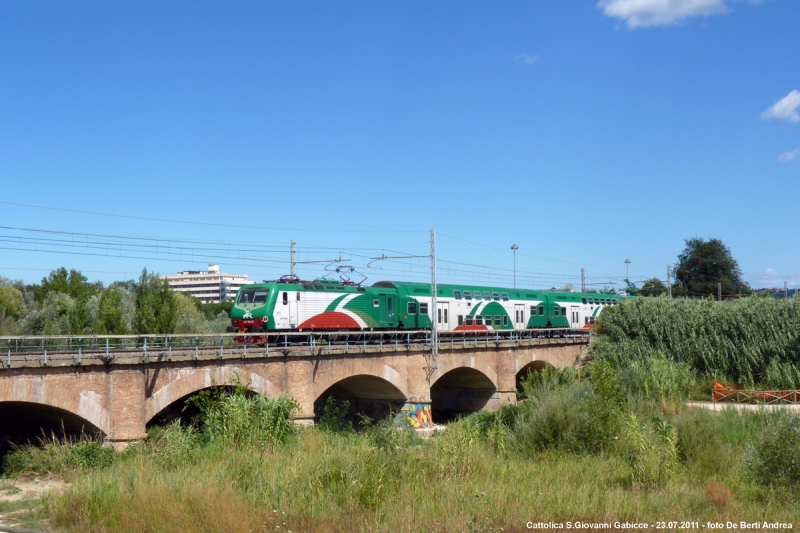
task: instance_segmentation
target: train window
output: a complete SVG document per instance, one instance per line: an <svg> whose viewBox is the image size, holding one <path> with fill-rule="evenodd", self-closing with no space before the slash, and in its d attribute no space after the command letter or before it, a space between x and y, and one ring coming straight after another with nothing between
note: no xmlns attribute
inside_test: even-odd
<svg viewBox="0 0 800 533"><path fill-rule="evenodd" d="M283 304L286 305L288 304L288 294L287 292L283 292L283 298L282 296Z"/></svg>
<svg viewBox="0 0 800 533"><path fill-rule="evenodd" d="M296 295L296 300L299 301L300 301L300 292L297 292Z"/></svg>
<svg viewBox="0 0 800 533"><path fill-rule="evenodd" d="M481 292L479 291L474 291L474 299L477 300L481 300Z"/></svg>
<svg viewBox="0 0 800 533"><path fill-rule="evenodd" d="M591 325L594 325L595 323L595 318L593 317L592 316L589 320Z"/></svg>
<svg viewBox="0 0 800 533"><path fill-rule="evenodd" d="M466 300L470 300L472 299L472 295L471 291L464 291L464 297Z"/></svg>
<svg viewBox="0 0 800 533"><path fill-rule="evenodd" d="M483 325L483 318L481 315L477 315L475 318L475 325L478 326L479 326Z"/></svg>
<svg viewBox="0 0 800 533"><path fill-rule="evenodd" d="M428 315L428 304L426 303L420 303L419 306L420 314L426 315L427 313Z"/></svg>
<svg viewBox="0 0 800 533"><path fill-rule="evenodd" d="M473 318L469 316L467 316L466 319L466 325L468 326L472 326L473 324Z"/></svg>
<svg viewBox="0 0 800 533"><path fill-rule="evenodd" d="M530 315L532 316L536 316L536 306L530 306Z"/></svg>
<svg viewBox="0 0 800 533"><path fill-rule="evenodd" d="M500 300L500 296L499 293L493 291L492 296L495 301L499 301Z"/></svg>
<svg viewBox="0 0 800 533"><path fill-rule="evenodd" d="M561 312L563 316L566 316L566 308L562 307L561 308Z"/></svg>
<svg viewBox="0 0 800 533"><path fill-rule="evenodd" d="M507 315L503 315L502 320L502 324L503 326L507 326L508 324L508 317Z"/></svg>
<svg viewBox="0 0 800 533"><path fill-rule="evenodd" d="M538 312L539 316L543 316L545 315L544 310L544 306L541 306L541 304L538 308Z"/></svg>
<svg viewBox="0 0 800 533"><path fill-rule="evenodd" d="M585 325L588 325L589 321L589 317L585 317Z"/></svg>
<svg viewBox="0 0 800 533"><path fill-rule="evenodd" d="M508 293L502 293L501 296L503 301L509 301L509 298Z"/></svg>
<svg viewBox="0 0 800 533"><path fill-rule="evenodd" d="M500 315L495 315L494 318L494 325L496 326L500 326L501 324L501 320L502 320Z"/></svg>
<svg viewBox="0 0 800 533"><path fill-rule="evenodd" d="M490 300L492 299L490 293L488 292L484 292L483 294L483 298L486 300Z"/></svg>
<svg viewBox="0 0 800 533"><path fill-rule="evenodd" d="M379 307L379 301L378 299L374 299L373 302L373 306L375 307Z"/></svg>
<svg viewBox="0 0 800 533"><path fill-rule="evenodd" d="M464 321L464 319L463 315L458 315L457 321L458 325L459 326L463 325Z"/></svg>
<svg viewBox="0 0 800 533"><path fill-rule="evenodd" d="M583 304L587 304L587 300L586 298L582 298L582 302Z"/></svg>
<svg viewBox="0 0 800 533"><path fill-rule="evenodd" d="M553 309L553 315L555 316L559 316L560 312L560 307L558 306L554 306Z"/></svg>
<svg viewBox="0 0 800 533"><path fill-rule="evenodd" d="M409 315L413 315L416 314L417 310L417 306L416 302L408 302L407 306L407 310Z"/></svg>
<svg viewBox="0 0 800 533"><path fill-rule="evenodd" d="M461 291L456 290L455 292L454 290L454 297L457 301L458 300L462 299L462 295Z"/></svg>
<svg viewBox="0 0 800 533"><path fill-rule="evenodd" d="M389 317L393 316L393 300L390 296L390 298L387 298L387 314Z"/></svg>
<svg viewBox="0 0 800 533"><path fill-rule="evenodd" d="M438 309L437 310L437 323L441 324L442 322L442 309L440 308Z"/></svg>
<svg viewBox="0 0 800 533"><path fill-rule="evenodd" d="M256 303L265 303L269 292L268 290L256 290L253 298L253 302Z"/></svg>
<svg viewBox="0 0 800 533"><path fill-rule="evenodd" d="M250 303L254 301L255 290L242 290L239 295L237 303L241 304Z"/></svg>

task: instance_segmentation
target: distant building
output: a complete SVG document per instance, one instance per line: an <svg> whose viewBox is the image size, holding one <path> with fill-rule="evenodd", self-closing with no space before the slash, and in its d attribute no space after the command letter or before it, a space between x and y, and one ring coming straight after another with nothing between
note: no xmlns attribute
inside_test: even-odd
<svg viewBox="0 0 800 533"><path fill-rule="evenodd" d="M232 274L220 273L218 264L209 264L208 271L186 271L170 276L164 276L173 291L186 292L206 303L217 303L228 300L232 300L240 287L253 283L249 281L247 274Z"/></svg>

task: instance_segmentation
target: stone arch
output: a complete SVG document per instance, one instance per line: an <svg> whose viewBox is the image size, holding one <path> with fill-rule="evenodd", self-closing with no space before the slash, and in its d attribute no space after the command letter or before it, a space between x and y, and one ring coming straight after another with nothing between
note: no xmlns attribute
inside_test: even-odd
<svg viewBox="0 0 800 533"><path fill-rule="evenodd" d="M269 396L275 395L277 389L268 379L256 373L247 371L241 372L239 368L225 366L219 367L193 369L189 372L181 374L177 379L162 387L145 401L145 421L149 422L164 409L173 403L183 398L199 391L210 387L224 385L240 380L242 384L254 391Z"/></svg>
<svg viewBox="0 0 800 533"><path fill-rule="evenodd" d="M64 392L68 388L51 383L39 376L4 379L0 380L0 403L32 404L49 407L66 412L85 421L108 437L111 435L111 420L110 413L102 404L102 396L97 392L90 390L80 390L77 394Z"/></svg>
<svg viewBox="0 0 800 533"><path fill-rule="evenodd" d="M377 361L364 359L354 360L332 361L330 368L326 368L314 381L314 397L315 401L327 390L337 383L356 376L370 376L384 380L394 386L405 398L409 397L407 383L398 371L388 365Z"/></svg>
<svg viewBox="0 0 800 533"><path fill-rule="evenodd" d="M470 368L484 375L493 385L496 390L498 387L498 379L495 370L490 365L477 363L475 357L465 354L459 354L455 356L440 357L437 371L433 375L433 379L430 386L433 387L439 379L449 372L459 368Z"/></svg>
<svg viewBox="0 0 800 533"><path fill-rule="evenodd" d="M517 369L515 377L516 390L519 392L522 391L521 383L530 373L543 371L546 368L553 369L556 367L549 362L544 360L534 360Z"/></svg>

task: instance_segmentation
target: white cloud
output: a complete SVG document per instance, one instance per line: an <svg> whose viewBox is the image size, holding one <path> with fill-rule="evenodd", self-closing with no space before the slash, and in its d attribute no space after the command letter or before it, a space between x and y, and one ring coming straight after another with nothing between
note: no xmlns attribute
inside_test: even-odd
<svg viewBox="0 0 800 533"><path fill-rule="evenodd" d="M763 119L784 120L795 122L800 122L800 114L797 112L800 107L800 92L796 90L792 90L787 96L777 102L760 115Z"/></svg>
<svg viewBox="0 0 800 533"><path fill-rule="evenodd" d="M790 151L786 152L778 157L778 162L787 162L796 159L800 154L800 148Z"/></svg>
<svg viewBox="0 0 800 533"><path fill-rule="evenodd" d="M780 272L773 268L768 268L764 270L749 272L742 277L749 283L751 287L758 288L783 288L784 281L788 282L789 287L796 287L800 286L800 275L786 272Z"/></svg>
<svg viewBox="0 0 800 533"><path fill-rule="evenodd" d="M515 60L520 60L528 64L531 64L536 62L540 59L538 55L530 55L526 53L522 53L515 57Z"/></svg>
<svg viewBox="0 0 800 533"><path fill-rule="evenodd" d="M632 29L637 27L667 25L676 23L686 18L696 16L706 16L729 11L725 0L600 0L596 6L603 9L604 14L609 17L623 19L627 22L628 27Z"/></svg>

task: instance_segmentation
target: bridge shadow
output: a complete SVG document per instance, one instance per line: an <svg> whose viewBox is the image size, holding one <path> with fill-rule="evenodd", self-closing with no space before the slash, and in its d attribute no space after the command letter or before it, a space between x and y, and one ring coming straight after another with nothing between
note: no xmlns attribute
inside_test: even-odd
<svg viewBox="0 0 800 533"><path fill-rule="evenodd" d="M79 416L62 409L46 405L28 402L15 402L0 402L0 472L5 455L16 446L32 445L40 446L48 442L59 441L77 441L83 439L102 440L105 436L100 429Z"/></svg>
<svg viewBox="0 0 800 533"><path fill-rule="evenodd" d="M405 395L389 381L370 375L356 375L338 381L320 394L314 404L314 419L317 423L323 414L326 401L331 397L338 403L346 401L349 403L347 418L358 429L361 424L361 415L369 417L374 423L384 419L391 415L393 407L402 406L406 399Z"/></svg>
<svg viewBox="0 0 800 533"><path fill-rule="evenodd" d="M522 382L526 380L530 374L544 371L546 368L554 371L555 367L546 361L534 361L529 363L519 370L516 375L516 389L518 394L523 393Z"/></svg>
<svg viewBox="0 0 800 533"><path fill-rule="evenodd" d="M146 427L149 429L155 426L163 426L178 422L183 426L194 425L200 426L201 421L201 410L200 406L203 400L201 398L211 399L220 398L226 394L231 394L238 388L233 385L216 385L195 391L182 397L168 405L147 422ZM245 393L249 398L259 393L249 389Z"/></svg>
<svg viewBox="0 0 800 533"><path fill-rule="evenodd" d="M496 393L495 384L483 373L468 366L451 370L442 375L431 387L431 411L434 424L445 424L463 416L485 409Z"/></svg>

